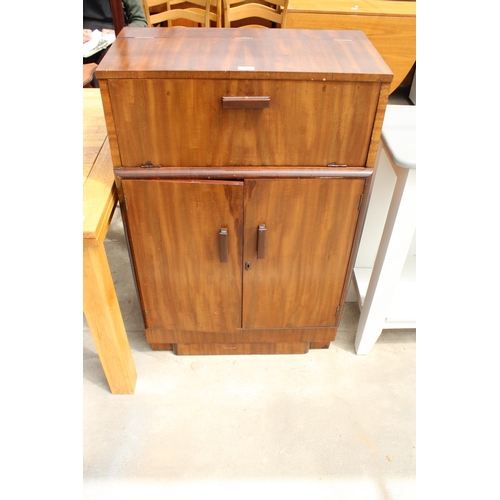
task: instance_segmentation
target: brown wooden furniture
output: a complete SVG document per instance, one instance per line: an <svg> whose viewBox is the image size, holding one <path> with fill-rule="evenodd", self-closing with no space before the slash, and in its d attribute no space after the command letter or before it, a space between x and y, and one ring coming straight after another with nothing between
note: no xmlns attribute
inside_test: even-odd
<svg viewBox="0 0 500 500"><path fill-rule="evenodd" d="M211 20L216 26L220 25L218 9L218 0L142 0L144 12L149 26L151 27L166 23L168 27L172 27L175 21L182 20L190 22L185 26L197 26L210 27Z"/></svg>
<svg viewBox="0 0 500 500"><path fill-rule="evenodd" d="M271 27L285 28L288 4L289 0L274 0L271 2L264 1L234 0L223 0L224 14L224 25L226 28L233 27Z"/></svg>
<svg viewBox="0 0 500 500"><path fill-rule="evenodd" d="M83 64L83 87L91 87L91 82L93 78L93 76L98 65L95 63L85 63L87 64Z"/></svg>
<svg viewBox="0 0 500 500"><path fill-rule="evenodd" d="M98 70L115 173L146 327L146 338L154 349L173 349L177 354L248 353L302 353L311 348L327 347L335 337L351 275L390 86L392 73L362 32L240 29L155 30L154 38L144 38L144 29L125 28L101 63Z"/></svg>
<svg viewBox="0 0 500 500"><path fill-rule="evenodd" d="M287 28L349 30L362 30L374 45L393 73L394 77L391 87L391 92L400 86L414 66L416 59L416 1L377 0L290 0L287 17Z"/></svg>
<svg viewBox="0 0 500 500"><path fill-rule="evenodd" d="M83 89L83 211L84 215L83 226L83 286L84 312L111 392L115 394L133 394L136 381L136 372L124 326L104 246L104 240L109 227L110 221L118 200L114 177L101 97L99 89Z"/></svg>
<svg viewBox="0 0 500 500"><path fill-rule="evenodd" d="M109 0L112 14L114 29L116 37L121 31L125 25L125 21L123 9L122 0Z"/></svg>

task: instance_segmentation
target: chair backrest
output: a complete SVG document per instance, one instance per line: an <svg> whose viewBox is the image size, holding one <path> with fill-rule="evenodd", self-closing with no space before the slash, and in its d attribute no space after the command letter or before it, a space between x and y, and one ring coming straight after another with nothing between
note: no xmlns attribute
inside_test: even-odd
<svg viewBox="0 0 500 500"><path fill-rule="evenodd" d="M117 36L123 28L125 24L124 13L123 11L122 0L110 0L110 5L112 13L112 16L115 34Z"/></svg>
<svg viewBox="0 0 500 500"><path fill-rule="evenodd" d="M98 65L95 63L86 63L84 64L83 65L83 87L92 87L91 83L93 79L94 74Z"/></svg>
<svg viewBox="0 0 500 500"><path fill-rule="evenodd" d="M218 0L142 0L144 12L147 22L150 27L159 25L166 22L169 27L173 26L172 21L183 19L200 25L206 27L210 27L210 21L217 22L217 4Z"/></svg>
<svg viewBox="0 0 500 500"><path fill-rule="evenodd" d="M244 26L247 27L266 27L265 23L261 24L253 24L257 20L261 20L272 26L279 25L280 28L285 28L288 5L289 0L274 0L270 1L262 0L224 0L224 26L227 28L232 27L232 23L237 22L238 27ZM248 23L237 21L248 20Z"/></svg>

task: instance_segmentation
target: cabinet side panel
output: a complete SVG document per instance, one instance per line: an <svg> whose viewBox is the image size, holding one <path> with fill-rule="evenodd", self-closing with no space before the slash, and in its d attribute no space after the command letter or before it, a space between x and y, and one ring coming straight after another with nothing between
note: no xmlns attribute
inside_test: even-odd
<svg viewBox="0 0 500 500"><path fill-rule="evenodd" d="M380 142L381 133L390 90L389 84L381 84L380 94L376 111L369 151L366 163L366 167L371 168L375 167L377 154Z"/></svg>
<svg viewBox="0 0 500 500"><path fill-rule="evenodd" d="M241 326L242 232L242 183L236 182L123 180L122 187L126 200L129 236L134 250L136 278L142 299L147 328L161 328L177 330L210 331L232 331ZM221 262L219 234L222 228L227 229L227 262Z"/></svg>
<svg viewBox="0 0 500 500"><path fill-rule="evenodd" d="M107 79L100 81L100 89L104 112L106 125L110 147L113 165L115 167L121 167L120 151L119 148L113 115L113 109L109 93L109 88Z"/></svg>
<svg viewBox="0 0 500 500"><path fill-rule="evenodd" d="M284 180L250 180L245 182L245 232L244 261L249 263L249 270L244 270L243 307L243 328L277 328L334 326L336 322L336 311L340 303L358 216L358 208L365 181L361 179L314 179ZM258 229L261 224L266 225L266 239L265 258L257 259Z"/></svg>

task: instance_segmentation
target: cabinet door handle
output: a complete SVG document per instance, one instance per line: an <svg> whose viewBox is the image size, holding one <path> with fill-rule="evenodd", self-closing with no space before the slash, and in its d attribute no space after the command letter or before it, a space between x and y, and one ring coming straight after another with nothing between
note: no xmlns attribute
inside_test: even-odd
<svg viewBox="0 0 500 500"><path fill-rule="evenodd" d="M266 236L266 228L265 224L259 224L258 229L258 238L257 259L263 259L265 258Z"/></svg>
<svg viewBox="0 0 500 500"><path fill-rule="evenodd" d="M228 232L227 228L221 228L219 234L219 246L220 262L223 263L227 263L228 261Z"/></svg>
<svg viewBox="0 0 500 500"><path fill-rule="evenodd" d="M270 96L222 96L222 107L226 109L230 108L257 109L270 108Z"/></svg>

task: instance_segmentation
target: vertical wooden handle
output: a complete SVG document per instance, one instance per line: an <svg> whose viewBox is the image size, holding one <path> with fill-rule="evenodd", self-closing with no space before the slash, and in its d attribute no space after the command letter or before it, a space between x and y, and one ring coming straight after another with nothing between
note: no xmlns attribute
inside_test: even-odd
<svg viewBox="0 0 500 500"><path fill-rule="evenodd" d="M266 236L266 228L265 224L259 224L258 229L258 242L257 255L257 259L263 259L265 258Z"/></svg>
<svg viewBox="0 0 500 500"><path fill-rule="evenodd" d="M220 262L223 263L227 263L228 261L228 232L227 228L221 228L219 234L219 246Z"/></svg>

